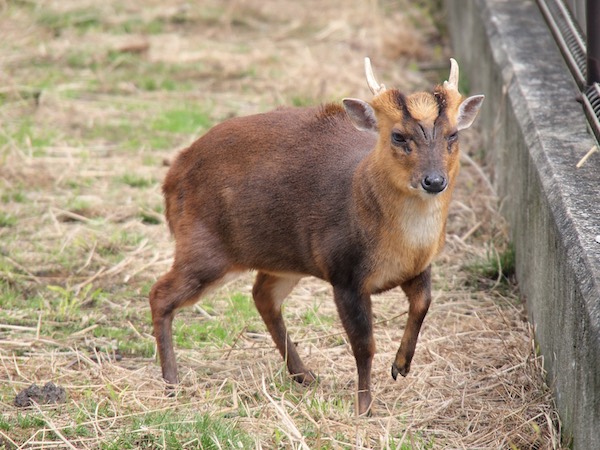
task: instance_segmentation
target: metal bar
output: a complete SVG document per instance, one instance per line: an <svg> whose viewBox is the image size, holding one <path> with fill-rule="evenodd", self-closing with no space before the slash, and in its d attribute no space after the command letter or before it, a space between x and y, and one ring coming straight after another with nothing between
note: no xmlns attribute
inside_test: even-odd
<svg viewBox="0 0 600 450"><path fill-rule="evenodd" d="M587 42L587 84L590 85L600 82L600 2L597 0L586 0L586 20Z"/></svg>
<svg viewBox="0 0 600 450"><path fill-rule="evenodd" d="M596 138L597 142L600 142L600 121L599 117L600 113L600 85L597 83L593 83L582 96L582 102L586 116L587 116L590 126Z"/></svg>
<svg viewBox="0 0 600 450"><path fill-rule="evenodd" d="M581 102L590 127L597 141L600 142L600 0L585 0L587 37L582 33L580 24L576 22L572 13L567 7L563 0L537 0L538 5L577 84L581 91Z"/></svg>
<svg viewBox="0 0 600 450"><path fill-rule="evenodd" d="M586 85L586 44L578 27L569 11L561 0L537 0L538 5L557 43L559 48L569 67L580 89L584 89Z"/></svg>

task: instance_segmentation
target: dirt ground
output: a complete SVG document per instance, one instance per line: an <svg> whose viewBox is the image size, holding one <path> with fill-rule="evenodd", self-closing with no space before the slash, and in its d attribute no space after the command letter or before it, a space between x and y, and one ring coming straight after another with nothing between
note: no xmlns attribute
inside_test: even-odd
<svg viewBox="0 0 600 450"><path fill-rule="evenodd" d="M410 375L395 382L389 372L406 321L407 303L400 289L374 297L377 349L373 371L374 414L357 418L354 407L356 377L354 359L334 307L328 284L305 278L286 301L285 320L305 362L319 377L318 385L304 389L291 381L251 301L252 273L177 316L174 334L182 387L174 398L166 398L154 347L147 297L151 284L170 267L173 244L163 218L160 185L172 156L212 126L230 117L269 110L281 105L303 106L341 100L344 96L371 98L363 76L363 58L370 55L379 81L407 93L430 88L446 79L451 58L438 1L245 0L186 2L182 1L0 0L0 402L0 448L276 448L321 449L511 448L528 449L560 448L560 426L512 272L514 262L507 227L497 212L499 203L482 153L478 127L461 134L463 164L448 223L446 247L434 264L434 300L423 327ZM14 405L15 396L34 383L41 386L50 381L67 390L66 402L22 408ZM468 93L468 80L461 80L462 93Z"/></svg>

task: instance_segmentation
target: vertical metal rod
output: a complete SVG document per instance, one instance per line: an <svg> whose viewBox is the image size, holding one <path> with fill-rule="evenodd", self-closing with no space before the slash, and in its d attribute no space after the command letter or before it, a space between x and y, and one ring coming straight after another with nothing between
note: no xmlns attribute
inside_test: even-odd
<svg viewBox="0 0 600 450"><path fill-rule="evenodd" d="M586 0L587 57L587 84L600 83L600 1L596 0Z"/></svg>

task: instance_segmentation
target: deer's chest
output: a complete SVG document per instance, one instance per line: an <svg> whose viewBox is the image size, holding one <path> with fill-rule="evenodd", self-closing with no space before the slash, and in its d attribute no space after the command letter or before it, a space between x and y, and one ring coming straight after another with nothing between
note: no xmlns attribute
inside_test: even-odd
<svg viewBox="0 0 600 450"><path fill-rule="evenodd" d="M445 220L440 210L434 210L424 214L415 213L402 215L393 225L382 231L380 241L372 260L372 271L367 283L368 291L377 292L395 287L415 277L426 269L440 249L443 240L444 224Z"/></svg>

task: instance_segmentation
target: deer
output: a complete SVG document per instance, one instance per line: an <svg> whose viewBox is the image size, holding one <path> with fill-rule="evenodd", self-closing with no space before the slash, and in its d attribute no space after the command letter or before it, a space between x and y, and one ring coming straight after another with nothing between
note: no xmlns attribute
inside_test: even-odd
<svg viewBox="0 0 600 450"><path fill-rule="evenodd" d="M324 280L332 286L335 305L355 359L358 377L356 410L359 415L372 414L371 371L376 347L373 332L372 295L400 287L409 302L407 322L390 372L394 380L409 373L421 327L431 302L431 263L444 245L447 216L460 163L458 133L473 124L485 96L462 97L458 89L459 67L451 58L449 79L431 90L406 95L377 82L369 58L365 58L365 76L373 97L369 102L352 97L314 107L281 107L270 112L232 118L218 124L178 154L170 166L163 185L166 219L175 243L173 266L153 284L149 297L154 333L164 381L171 390L179 383L171 328L176 310L195 304L201 297L246 271L257 271L252 291L253 300L293 380L308 386L318 379L304 364L286 328L282 313L282 302L302 278L310 276Z"/></svg>

